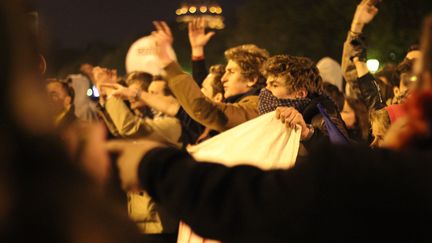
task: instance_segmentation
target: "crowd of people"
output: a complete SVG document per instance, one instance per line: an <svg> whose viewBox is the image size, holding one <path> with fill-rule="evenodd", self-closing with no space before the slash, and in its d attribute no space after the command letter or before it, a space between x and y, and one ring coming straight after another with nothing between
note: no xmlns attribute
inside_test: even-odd
<svg viewBox="0 0 432 243"><path fill-rule="evenodd" d="M206 31L206 20L195 18L188 26L192 66L192 74L187 73L172 56L174 39L169 26L164 21L155 21L152 34L161 71L160 75L136 71L121 77L115 70L83 63L80 74L72 74L67 77L46 77L44 70L45 61L38 49L37 36L29 26L27 13L18 0L0 2L1 97L0 208L0 242L177 242L179 221L186 222L199 236L224 242L431 242L429 231L432 208L432 152L432 17L426 18L421 41L407 48L406 57L396 65L388 64L376 73L370 73L367 64L367 47L363 31L379 12L374 1L364 0L357 6L343 49L341 64L330 58L324 58L317 63L308 58L286 54L272 55L264 48L251 44L236 46L224 51L226 63L206 67L206 56L220 53L205 53L205 48L215 33ZM287 127L300 132L300 146L296 163L292 168L267 170L245 165L230 167L217 163L197 161L187 152L189 148L270 112ZM87 89L95 84L100 97L95 101L87 96ZM263 146L260 141L237 141L253 147ZM254 155L255 150L237 152Z"/></svg>

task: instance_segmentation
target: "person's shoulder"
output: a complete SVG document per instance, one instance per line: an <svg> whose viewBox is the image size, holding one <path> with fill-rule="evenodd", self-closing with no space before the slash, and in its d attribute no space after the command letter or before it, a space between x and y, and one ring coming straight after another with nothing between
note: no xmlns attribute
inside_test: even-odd
<svg viewBox="0 0 432 243"><path fill-rule="evenodd" d="M257 95L248 95L250 96L246 96L240 99L238 103L243 103L241 104L250 103L258 104L259 98Z"/></svg>

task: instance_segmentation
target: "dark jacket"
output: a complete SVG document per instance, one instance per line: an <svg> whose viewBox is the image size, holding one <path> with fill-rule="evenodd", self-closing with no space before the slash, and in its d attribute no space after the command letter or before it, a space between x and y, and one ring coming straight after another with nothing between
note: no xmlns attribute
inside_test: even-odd
<svg viewBox="0 0 432 243"><path fill-rule="evenodd" d="M206 66L205 59L200 59L202 60L192 60L192 74L193 78L198 85L201 86L203 82L208 75L207 67Z"/></svg>
<svg viewBox="0 0 432 243"><path fill-rule="evenodd" d="M205 163L197 163L186 153L170 148L154 149L144 157L139 167L139 175L142 187L158 202L165 206L171 214L186 222L197 233L204 237L229 242L430 242L432 238L430 231L432 224L432 152L401 153L382 150L372 150L368 148L340 147L329 147L325 146L298 161L292 169L263 171L252 166L240 166L229 168L219 164Z"/></svg>
<svg viewBox="0 0 432 243"><path fill-rule="evenodd" d="M303 110L302 114L304 119L307 124L311 124L314 128L314 133L312 137L308 140L303 142L303 143L308 151L318 144L325 142L329 142L328 132L323 117L320 112L318 108L318 104L322 105L327 113L330 117L331 121L335 124L339 131L347 138L349 137L347 129L341 117L338 109L336 105L332 99L327 96L322 95L318 95L313 98L309 105Z"/></svg>
<svg viewBox="0 0 432 243"><path fill-rule="evenodd" d="M358 74L355 66L352 60L354 56L365 56L367 51L366 47L365 38L362 34L355 34L351 32L348 32L348 35L344 45L342 61L342 69L344 78L350 86L351 96L359 98L363 103L367 106L368 110L378 110L383 108L386 106L381 94L379 86L372 74L368 73L362 77L358 78Z"/></svg>
<svg viewBox="0 0 432 243"><path fill-rule="evenodd" d="M201 134L204 132L205 128L204 126L194 120L186 113L182 107L181 106L175 117L180 121L182 129L180 139L183 145L183 148L190 144L196 144L197 141Z"/></svg>
<svg viewBox="0 0 432 243"><path fill-rule="evenodd" d="M358 90L358 98L365 104L369 111L372 110L378 110L384 108L386 105L381 95L378 83L377 83L375 78L371 73L367 73L366 75L355 80L354 83L353 87L357 88Z"/></svg>
<svg viewBox="0 0 432 243"><path fill-rule="evenodd" d="M56 126L57 131L63 131L79 120L75 114L75 108L72 104L70 108L58 123Z"/></svg>

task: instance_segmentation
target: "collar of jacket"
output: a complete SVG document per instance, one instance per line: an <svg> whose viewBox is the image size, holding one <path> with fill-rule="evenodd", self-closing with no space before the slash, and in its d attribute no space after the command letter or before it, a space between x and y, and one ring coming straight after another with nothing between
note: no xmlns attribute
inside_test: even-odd
<svg viewBox="0 0 432 243"><path fill-rule="evenodd" d="M254 95L258 96L261 88L255 87L248 91L248 92L232 96L228 98L226 98L224 103L236 103L238 102L244 98L248 96L252 96Z"/></svg>

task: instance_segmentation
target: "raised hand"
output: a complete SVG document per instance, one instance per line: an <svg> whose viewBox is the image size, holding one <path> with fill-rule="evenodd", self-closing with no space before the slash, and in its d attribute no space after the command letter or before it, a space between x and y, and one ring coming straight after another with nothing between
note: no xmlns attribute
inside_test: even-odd
<svg viewBox="0 0 432 243"><path fill-rule="evenodd" d="M166 23L162 21L154 21L153 23L156 29L157 30L152 32L152 37L155 39L156 43L157 49L156 53L160 59L163 66L162 68L163 68L175 60L170 54L170 53L174 53L172 46L173 41L173 37L170 29Z"/></svg>
<svg viewBox="0 0 432 243"><path fill-rule="evenodd" d="M108 95L111 95L112 89L102 87L102 84L112 83L116 83L117 79L117 75L115 71L100 67L94 67L92 71L94 77L94 81L97 89L99 90L100 96L102 100Z"/></svg>
<svg viewBox="0 0 432 243"><path fill-rule="evenodd" d="M367 0L363 0L357 7L353 20L351 28L351 31L357 33L361 33L363 29L364 26L372 21L377 14L378 12L378 8L370 3L371 1Z"/></svg>
<svg viewBox="0 0 432 243"><path fill-rule="evenodd" d="M157 32L162 36L163 36L164 40L171 45L173 44L174 39L170 28L166 22L164 21L153 21L153 23Z"/></svg>
<svg viewBox="0 0 432 243"><path fill-rule="evenodd" d="M215 35L215 32L211 32L205 33L205 29L206 25L205 20L202 18L197 18L190 22L189 21L188 28L189 40L192 48L202 48L208 43L211 38L211 37Z"/></svg>

